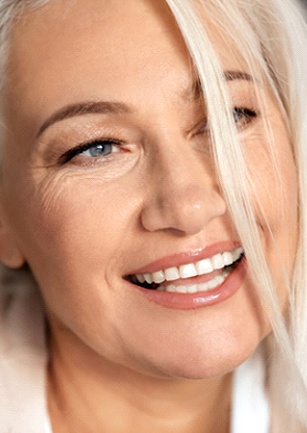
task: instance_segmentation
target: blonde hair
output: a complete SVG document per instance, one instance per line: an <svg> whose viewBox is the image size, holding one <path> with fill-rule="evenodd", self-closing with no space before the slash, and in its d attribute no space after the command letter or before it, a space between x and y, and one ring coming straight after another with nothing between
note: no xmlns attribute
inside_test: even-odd
<svg viewBox="0 0 307 433"><path fill-rule="evenodd" d="M305 75L307 68L307 32L302 9L295 0L165 0L169 5L184 38L200 80L208 112L212 146L217 169L222 187L256 282L262 302L271 322L273 333L266 341L269 353L268 376L268 389L272 412L272 433L301 433L307 429L307 369L305 346L307 342L307 311L306 272L307 266L306 253L307 249L306 212L306 164L307 114L304 108L307 95L307 82ZM269 84L290 132L299 180L299 242L295 262L294 275L286 281L289 293L289 309L285 320L281 312L271 274L266 262L251 201L252 180L249 179L242 149L233 122L231 107L220 64L204 25L202 14L222 30L229 40L234 43L253 77L261 77ZM4 72L10 21L26 7L37 7L51 0L1 0L0 11L0 71ZM266 102L258 95L264 111ZM268 143L270 143L270 128L267 124ZM271 153L274 163L274 148L272 144Z"/></svg>
<svg viewBox="0 0 307 433"><path fill-rule="evenodd" d="M306 252L306 159L307 119L305 106L307 94L305 74L307 69L307 32L302 10L297 2L289 0L189 0L166 0L176 19L186 43L200 79L207 107L213 148L218 174L232 215L258 288L259 294L272 326L273 334L268 340L268 390L272 413L272 433L304 432L307 427L307 377L306 354L307 333ZM251 201L249 188L252 184L244 160L244 155L233 124L230 104L223 78L223 72L201 17L201 13L210 21L222 29L227 38L234 43L253 77L264 77L274 95L289 130L299 177L299 240L295 263L294 275L286 281L289 297L289 310L286 321L281 312L272 278L265 259ZM265 100L259 100L264 112L266 111ZM270 143L270 130L267 124L268 143ZM272 145L271 154L274 163L274 149Z"/></svg>

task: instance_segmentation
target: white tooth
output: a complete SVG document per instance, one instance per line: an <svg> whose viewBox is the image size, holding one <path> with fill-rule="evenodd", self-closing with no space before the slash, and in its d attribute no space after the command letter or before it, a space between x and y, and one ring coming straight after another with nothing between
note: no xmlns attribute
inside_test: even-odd
<svg viewBox="0 0 307 433"><path fill-rule="evenodd" d="M215 277L215 282L216 280L217 285L221 285L225 280L225 278L221 275L219 275Z"/></svg>
<svg viewBox="0 0 307 433"><path fill-rule="evenodd" d="M166 281L173 281L180 278L180 276L179 271L177 267L171 267L173 268L169 268L164 271Z"/></svg>
<svg viewBox="0 0 307 433"><path fill-rule="evenodd" d="M136 277L137 281L142 284L145 282L145 279L143 274L137 274Z"/></svg>
<svg viewBox="0 0 307 433"><path fill-rule="evenodd" d="M196 267L198 274L198 275L202 275L210 273L214 270L213 269L212 263L210 259L206 259L199 261L196 263Z"/></svg>
<svg viewBox="0 0 307 433"><path fill-rule="evenodd" d="M211 280L205 283L199 284L198 287L198 291L208 291L213 289L217 287L222 284L225 280L225 279L227 279L220 275L221 276L217 276Z"/></svg>
<svg viewBox="0 0 307 433"><path fill-rule="evenodd" d="M224 252L222 255L223 260L224 264L224 266L228 266L232 264L233 262L233 254L230 252Z"/></svg>
<svg viewBox="0 0 307 433"><path fill-rule="evenodd" d="M222 269L224 266L224 262L221 254L217 254L211 258L213 267L215 270Z"/></svg>
<svg viewBox="0 0 307 433"><path fill-rule="evenodd" d="M232 260L237 261L243 252L244 251L242 247L238 247L240 248L235 249L233 253L232 252L233 258L234 259Z"/></svg>
<svg viewBox="0 0 307 433"><path fill-rule="evenodd" d="M207 291L211 288L208 288L208 283L202 283L198 285L198 292Z"/></svg>
<svg viewBox="0 0 307 433"><path fill-rule="evenodd" d="M216 278L214 278L214 279L208 282L207 284L209 289L213 289L216 288L219 284L216 280Z"/></svg>
<svg viewBox="0 0 307 433"><path fill-rule="evenodd" d="M237 252L236 251L235 249L232 253L233 261L234 263L237 259L238 261L239 256Z"/></svg>
<svg viewBox="0 0 307 433"><path fill-rule="evenodd" d="M162 270L160 271L154 272L152 275L153 281L154 283L159 284L165 281L165 276L163 271Z"/></svg>
<svg viewBox="0 0 307 433"><path fill-rule="evenodd" d="M189 285L187 288L187 293L197 293L198 289L198 286L196 285Z"/></svg>
<svg viewBox="0 0 307 433"><path fill-rule="evenodd" d="M166 287L166 291L172 293L176 292L176 286L174 285L169 285Z"/></svg>
<svg viewBox="0 0 307 433"><path fill-rule="evenodd" d="M151 274L147 273L149 274L144 274L145 281L149 284L152 284L153 280L152 274Z"/></svg>
<svg viewBox="0 0 307 433"><path fill-rule="evenodd" d="M187 293L187 290L186 286L180 285L178 286L176 286L176 292L179 293Z"/></svg>
<svg viewBox="0 0 307 433"><path fill-rule="evenodd" d="M188 265L183 265L179 267L179 271L181 279L182 278L188 278L193 277L198 275L196 268L194 264L186 264Z"/></svg>

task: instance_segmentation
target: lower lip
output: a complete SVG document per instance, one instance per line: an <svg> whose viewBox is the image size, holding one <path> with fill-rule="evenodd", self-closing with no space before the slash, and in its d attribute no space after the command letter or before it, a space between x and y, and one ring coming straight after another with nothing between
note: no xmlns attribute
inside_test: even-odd
<svg viewBox="0 0 307 433"><path fill-rule="evenodd" d="M193 294L186 294L165 292L161 292L154 290L145 289L139 286L134 285L134 287L140 291L144 297L145 297L150 301L167 308L181 310L186 310L197 309L218 304L232 297L240 288L245 278L247 265L245 259L242 259L240 263L236 267L222 284L216 288L212 290L200 292Z"/></svg>

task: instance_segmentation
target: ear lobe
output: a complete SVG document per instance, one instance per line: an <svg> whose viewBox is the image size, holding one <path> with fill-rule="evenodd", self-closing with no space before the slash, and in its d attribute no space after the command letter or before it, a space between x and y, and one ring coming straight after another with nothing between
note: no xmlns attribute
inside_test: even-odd
<svg viewBox="0 0 307 433"><path fill-rule="evenodd" d="M0 262L6 266L14 269L22 267L25 263L25 260L17 245L8 233L3 233L0 226Z"/></svg>
<svg viewBox="0 0 307 433"><path fill-rule="evenodd" d="M12 268L18 268L22 267L25 263L25 259L18 246L10 229L6 223L1 212L0 213L0 262L6 266Z"/></svg>

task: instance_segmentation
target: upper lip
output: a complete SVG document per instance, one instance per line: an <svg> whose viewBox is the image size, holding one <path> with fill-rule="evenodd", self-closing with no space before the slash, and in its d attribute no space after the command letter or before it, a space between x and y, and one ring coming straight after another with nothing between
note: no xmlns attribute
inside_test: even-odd
<svg viewBox="0 0 307 433"><path fill-rule="evenodd" d="M195 251L190 251L178 253L163 257L156 260L148 264L141 268L134 270L129 274L132 275L149 273L153 273L155 272L173 267L177 267L209 258L213 257L214 255L228 251L231 251L239 247L241 247L241 243L237 241L221 241L223 242L218 242L199 250Z"/></svg>

